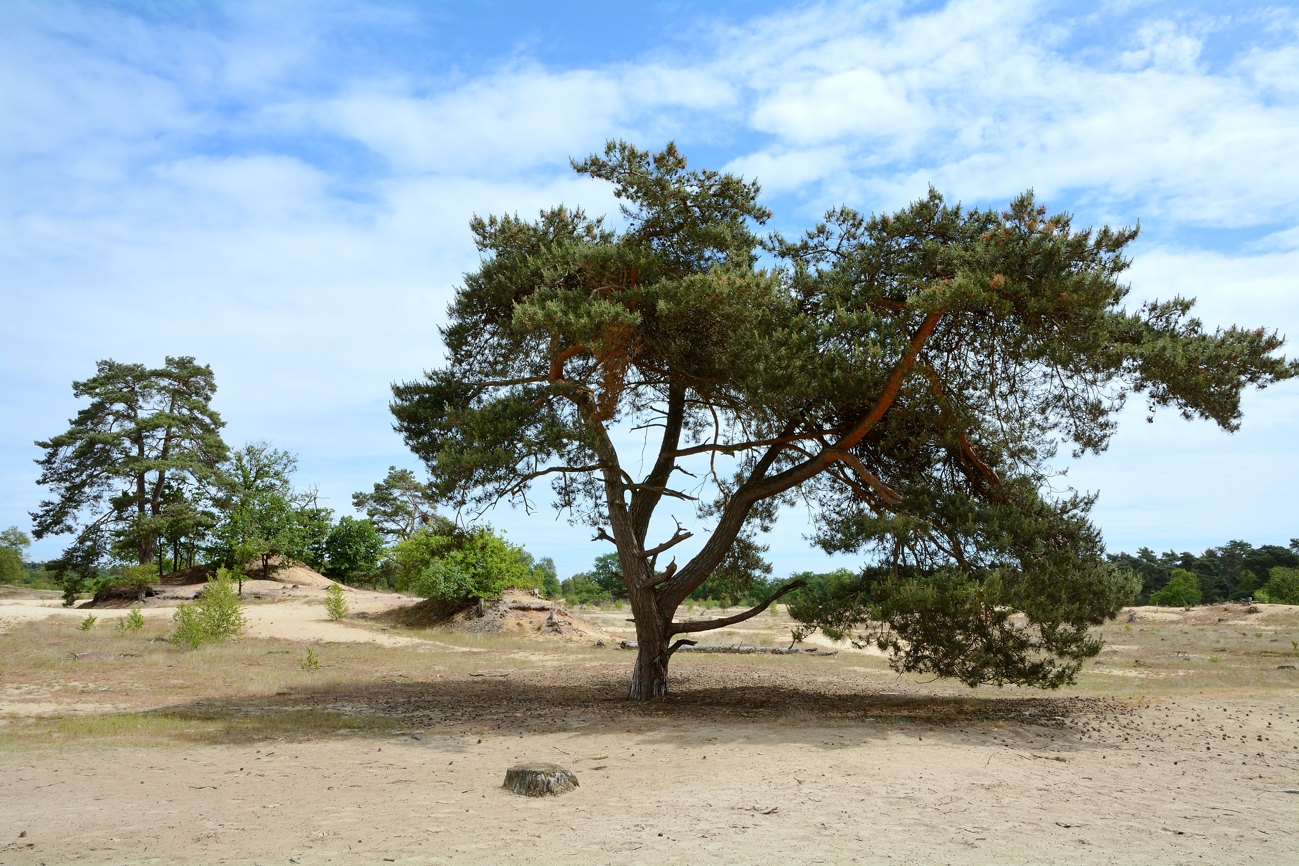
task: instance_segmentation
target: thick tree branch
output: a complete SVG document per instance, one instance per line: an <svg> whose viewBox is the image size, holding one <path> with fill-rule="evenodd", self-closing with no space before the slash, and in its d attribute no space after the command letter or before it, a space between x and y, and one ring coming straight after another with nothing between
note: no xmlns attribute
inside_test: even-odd
<svg viewBox="0 0 1299 866"><path fill-rule="evenodd" d="M721 628L747 620L759 614L765 610L775 601L787 593L807 586L807 582L800 579L791 582L783 586L758 605L747 611L728 617L710 620L699 620L671 623L668 628L668 635L699 632Z"/></svg>
<svg viewBox="0 0 1299 866"><path fill-rule="evenodd" d="M682 528L681 524L677 521L677 526L672 537L663 543L649 549L643 551L642 556L646 558L654 557L663 552L692 537L693 533Z"/></svg>
<svg viewBox="0 0 1299 866"><path fill-rule="evenodd" d="M643 486L633 490L630 514L637 544L643 547L653 513L663 495L669 495L679 498L688 498L683 494L667 490L666 486L675 466L675 452L679 442L684 419L684 410L686 399L686 386L678 380L674 379L668 383L667 410L664 422L664 430L657 459L649 474L644 479Z"/></svg>
<svg viewBox="0 0 1299 866"><path fill-rule="evenodd" d="M576 344L569 347L556 355L551 361L548 380L554 382L563 380L563 365L566 360L586 348L581 344Z"/></svg>
<svg viewBox="0 0 1299 866"><path fill-rule="evenodd" d="M837 461L835 452L847 452L867 435L892 407L919 353L941 320L943 312L928 313L917 329L882 389L872 409L826 450L776 475L766 477L765 472L774 462L782 449L782 445L773 445L759 461L749 479L739 488L723 510L715 530L700 552L669 581L661 585L657 591L663 604L678 604L708 577L726 555L755 503L780 494L815 476ZM781 433L780 439L792 436L795 430L791 427Z"/></svg>
<svg viewBox="0 0 1299 866"><path fill-rule="evenodd" d="M846 451L830 450L829 454L840 462L846 463L857 475L864 482L889 505L895 507L901 505L903 500L899 494L868 470L864 464L856 455Z"/></svg>
<svg viewBox="0 0 1299 866"><path fill-rule="evenodd" d="M982 461L974 451L965 433L961 432L958 436L962 451L966 458L971 462L990 485L994 487L1000 486L1001 482L999 477L993 469Z"/></svg>

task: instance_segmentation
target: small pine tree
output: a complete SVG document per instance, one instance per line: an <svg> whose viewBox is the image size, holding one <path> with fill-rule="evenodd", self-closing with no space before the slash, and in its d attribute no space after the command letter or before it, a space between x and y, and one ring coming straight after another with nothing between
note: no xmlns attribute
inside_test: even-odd
<svg viewBox="0 0 1299 866"><path fill-rule="evenodd" d="M216 577L208 583L197 603L179 605L174 616L177 627L172 638L195 649L204 643L221 641L237 637L246 625L246 618L241 609L241 603L233 584L230 570L218 569Z"/></svg>
<svg viewBox="0 0 1299 866"><path fill-rule="evenodd" d="M132 608L127 616L119 619L116 627L118 631L127 632L133 632L140 631L146 623L139 608Z"/></svg>
<svg viewBox="0 0 1299 866"><path fill-rule="evenodd" d="M93 614L88 614L84 620L78 625L78 629L82 631L88 631L95 626L98 617Z"/></svg>
<svg viewBox="0 0 1299 866"><path fill-rule="evenodd" d="M325 603L326 610L331 620L340 620L348 615L349 607L343 593L342 587L335 582L328 587Z"/></svg>
<svg viewBox="0 0 1299 866"><path fill-rule="evenodd" d="M305 655L301 666L303 670L310 671L317 671L319 668L319 660L312 647L307 647Z"/></svg>

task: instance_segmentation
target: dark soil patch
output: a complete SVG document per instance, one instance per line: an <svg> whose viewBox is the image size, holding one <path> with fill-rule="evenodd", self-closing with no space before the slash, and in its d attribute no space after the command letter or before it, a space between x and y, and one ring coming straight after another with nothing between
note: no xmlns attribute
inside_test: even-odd
<svg viewBox="0 0 1299 866"><path fill-rule="evenodd" d="M77 609L103 608L112 609L123 609L142 604L140 587L118 586L116 587L104 587L98 590L92 600L79 604ZM156 597L157 593L152 587L144 587L143 594L145 599Z"/></svg>
<svg viewBox="0 0 1299 866"><path fill-rule="evenodd" d="M999 722L1060 728L1076 726L1086 719L1127 717L1133 711L1125 702L1093 697L1019 697L942 695L913 690L880 695L878 681L848 676L809 676L806 671L753 670L713 664L690 665L677 661L672 694L649 703L627 700L628 670L626 664L594 664L509 671L492 675L450 674L444 679L409 683L373 683L362 686L296 691L268 699L263 709L309 709L360 717L375 716L401 719L404 725L445 732L519 734L590 727L632 728L678 721L731 724L784 722L805 725L878 721L920 723L943 727Z"/></svg>
<svg viewBox="0 0 1299 866"><path fill-rule="evenodd" d="M204 584L215 575L215 569L207 566L200 565L170 573L160 578L158 583L165 586L183 586Z"/></svg>

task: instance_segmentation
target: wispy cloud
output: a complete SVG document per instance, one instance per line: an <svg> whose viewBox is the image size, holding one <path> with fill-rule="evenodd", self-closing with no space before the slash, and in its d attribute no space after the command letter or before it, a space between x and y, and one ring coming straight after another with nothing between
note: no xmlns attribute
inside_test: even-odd
<svg viewBox="0 0 1299 866"><path fill-rule="evenodd" d="M302 465L340 508L392 462L407 462L386 417L386 385L438 362L437 328L453 287L477 259L465 225L472 213L531 212L561 202L599 213L615 209L608 190L573 176L566 163L618 135L652 146L676 137L686 151L761 179L784 224L795 225L842 201L868 210L897 207L933 183L953 199L995 204L1028 187L1086 221L1143 222L1156 242L1142 247L1131 277L1137 295L1199 294L1208 323L1272 324L1299 337L1294 236L1299 213L1299 30L1290 8L1259 12L1223 46L1227 16L1132 5L1077 14L1060 5L958 1L936 8L883 3L809 5L723 26L694 18L690 43L647 44L615 62L550 63L523 50L477 70L433 61L442 38L422 5L161 7L149 15L109 5L6 4L0 15L0 284L7 314L0 323L0 525L23 522L36 497L30 440L52 434L74 410L66 388L103 357L158 361L164 353L194 354L215 366L232 440L268 437L303 454ZM574 570L590 551L547 525L535 542ZM784 530L779 567L799 567L800 526ZM1106 496L1140 497L1121 473L1107 480ZM525 540L535 529L506 513L495 518Z"/></svg>

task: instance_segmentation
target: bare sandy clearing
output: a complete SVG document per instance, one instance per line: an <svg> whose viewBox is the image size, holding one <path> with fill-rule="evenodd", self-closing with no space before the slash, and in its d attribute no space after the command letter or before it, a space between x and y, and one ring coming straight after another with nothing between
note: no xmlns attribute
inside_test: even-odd
<svg viewBox="0 0 1299 866"><path fill-rule="evenodd" d="M148 637L167 631L172 606L145 607L146 633L127 637L111 631L114 610L89 634L74 629L86 612L0 601L0 618L24 608L0 639L0 864L66 863L475 863L576 861L598 863L1291 863L1299 859L1294 796L1273 791L1299 786L1299 681L1295 671L1299 610L1279 607L1260 617L1212 607L1171 619L1112 623L1104 627L1109 651L1084 670L1079 687L1057 693L984 689L896 676L876 656L846 651L835 657L693 656L673 660L674 694L648 705L623 701L632 654L583 642L540 641L509 632L481 635L329 622L317 587L271 602L264 588L246 584L247 613L258 622L243 642L188 651ZM523 760L552 761L575 769L582 787L560 799L528 800L501 791L506 768ZM787 643L788 618L760 615L716 642ZM630 635L625 610L573 611L613 634ZM387 593L348 595L354 611L408 603ZM317 647L323 667L310 673L299 664L305 643Z"/></svg>
<svg viewBox="0 0 1299 866"><path fill-rule="evenodd" d="M1177 714L1209 712L1247 723L1249 740L1268 732L1268 751L1277 752L1299 740L1293 725L1279 734L1273 705L1181 701L1093 719L1098 732L975 718L962 725L892 719L797 724L668 716L610 725L593 718L553 723L549 731L444 732L427 727L387 736L347 735L303 742L266 740L220 747L0 753L0 836L4 863L297 862L497 863L502 862L689 863L1290 863L1299 854L1290 795L1267 793L1290 784L1296 768L1257 758L1197 729L1174 741L1158 734ZM506 768L521 760L551 760L575 769L582 786L562 798L530 801L500 789Z"/></svg>

